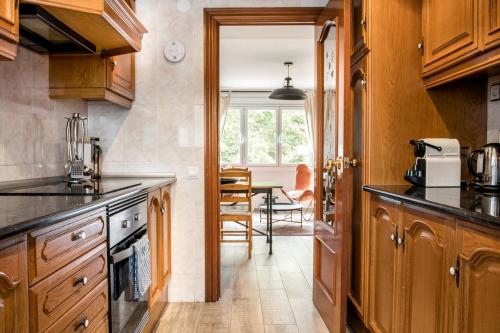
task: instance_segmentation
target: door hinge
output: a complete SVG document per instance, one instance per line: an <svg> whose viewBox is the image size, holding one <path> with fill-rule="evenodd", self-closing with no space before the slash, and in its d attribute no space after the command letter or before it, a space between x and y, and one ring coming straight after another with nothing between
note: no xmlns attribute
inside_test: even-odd
<svg viewBox="0 0 500 333"><path fill-rule="evenodd" d="M422 55L423 54L424 48L424 43L423 38L422 41L421 39L417 45L417 47L420 51Z"/></svg>

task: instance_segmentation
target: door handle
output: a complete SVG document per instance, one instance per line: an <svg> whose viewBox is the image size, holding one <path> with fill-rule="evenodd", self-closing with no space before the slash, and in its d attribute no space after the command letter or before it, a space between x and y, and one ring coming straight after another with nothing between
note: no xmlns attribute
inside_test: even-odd
<svg viewBox="0 0 500 333"><path fill-rule="evenodd" d="M334 169L334 168L339 169L343 168L342 167L342 157L338 157L334 160L332 159L328 159L326 162L325 170L330 171Z"/></svg>
<svg viewBox="0 0 500 333"><path fill-rule="evenodd" d="M355 158L350 159L349 157L345 157L343 160L344 166L344 168L356 167L359 166L359 160Z"/></svg>

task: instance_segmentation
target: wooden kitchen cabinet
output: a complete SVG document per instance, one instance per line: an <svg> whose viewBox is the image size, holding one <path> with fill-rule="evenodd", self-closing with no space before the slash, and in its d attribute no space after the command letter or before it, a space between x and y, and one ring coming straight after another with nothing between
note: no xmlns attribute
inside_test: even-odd
<svg viewBox="0 0 500 333"><path fill-rule="evenodd" d="M152 308L156 303L160 297L162 292L160 283L161 283L160 267L161 249L161 232L162 228L161 226L162 222L161 203L161 194L160 190L157 190L148 194L148 231L150 247L151 282L149 290L149 307Z"/></svg>
<svg viewBox="0 0 500 333"><path fill-rule="evenodd" d="M422 0L422 39L418 46L422 52L422 62L424 83L427 88L432 88L478 72L485 71L500 64L500 53L497 49L500 45L500 8L497 0Z"/></svg>
<svg viewBox="0 0 500 333"><path fill-rule="evenodd" d="M482 26L483 40L485 49L496 47L500 45L500 0L481 0L483 17Z"/></svg>
<svg viewBox="0 0 500 333"><path fill-rule="evenodd" d="M0 0L0 60L14 60L17 54L17 44L19 41L19 0Z"/></svg>
<svg viewBox="0 0 500 333"><path fill-rule="evenodd" d="M458 236L459 248L457 262L455 269L456 273L458 298L455 306L458 314L456 322L459 326L457 332L476 332L489 333L498 332L500 327L500 319L499 315L500 307L500 233L487 230L474 230L467 227L465 222L458 229Z"/></svg>
<svg viewBox="0 0 500 333"><path fill-rule="evenodd" d="M5 333L23 333L29 331L28 308L28 285L27 266L26 247L25 236L0 242L0 332Z"/></svg>
<svg viewBox="0 0 500 333"><path fill-rule="evenodd" d="M168 287L168 283L171 277L171 199L169 190L168 186L161 189L161 209L162 217L161 230L161 251L160 274L161 279L160 283L162 290L166 290Z"/></svg>
<svg viewBox="0 0 500 333"><path fill-rule="evenodd" d="M100 56L51 56L49 63L49 94L51 98L58 99L74 99L76 98L88 100L105 100L121 106L125 108L131 108L132 102L135 98L135 53L104 58Z"/></svg>
<svg viewBox="0 0 500 333"><path fill-rule="evenodd" d="M438 1L428 0L423 0L422 14L423 44L423 70L424 76L443 69L452 65L466 58L479 51L479 29L478 18L479 0L442 0Z"/></svg>
<svg viewBox="0 0 500 333"><path fill-rule="evenodd" d="M447 304L451 304L454 286L450 281L449 268L454 262L456 254L452 246L453 242L452 237L454 218L440 214L435 214L416 208L404 208L402 234L398 236L402 255L401 271L402 285L399 298L404 302L400 308L404 311L400 314L401 322L400 331L417 333L422 332L450 332L447 327L447 319L452 315Z"/></svg>
<svg viewBox="0 0 500 333"><path fill-rule="evenodd" d="M351 24L351 56L353 59L352 63L354 63L362 57L367 50L367 23L366 4L367 0L351 0L351 13L352 17Z"/></svg>
<svg viewBox="0 0 500 333"><path fill-rule="evenodd" d="M397 203L383 199L376 199L371 202L370 235L370 259L369 282L369 316L368 320L369 328L374 332L397 332L396 323L397 279L398 254L397 251L397 237L401 222L401 211L396 207Z"/></svg>

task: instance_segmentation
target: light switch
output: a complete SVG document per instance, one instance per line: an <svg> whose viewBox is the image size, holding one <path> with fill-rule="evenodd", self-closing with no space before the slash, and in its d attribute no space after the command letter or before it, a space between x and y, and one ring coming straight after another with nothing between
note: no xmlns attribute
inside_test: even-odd
<svg viewBox="0 0 500 333"><path fill-rule="evenodd" d="M500 100L500 83L496 83L498 84L491 85L490 90L490 101L493 101Z"/></svg>
<svg viewBox="0 0 500 333"><path fill-rule="evenodd" d="M187 178L190 179L198 179L199 169L198 167L188 167L187 170Z"/></svg>

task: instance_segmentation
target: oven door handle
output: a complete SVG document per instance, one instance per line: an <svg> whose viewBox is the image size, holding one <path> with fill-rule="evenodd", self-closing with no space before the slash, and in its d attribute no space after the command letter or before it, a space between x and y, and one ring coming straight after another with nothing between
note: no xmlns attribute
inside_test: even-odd
<svg viewBox="0 0 500 333"><path fill-rule="evenodd" d="M115 264L126 259L130 257L134 254L133 248L132 246L122 251L115 254L111 255L111 259L110 257L112 263Z"/></svg>

